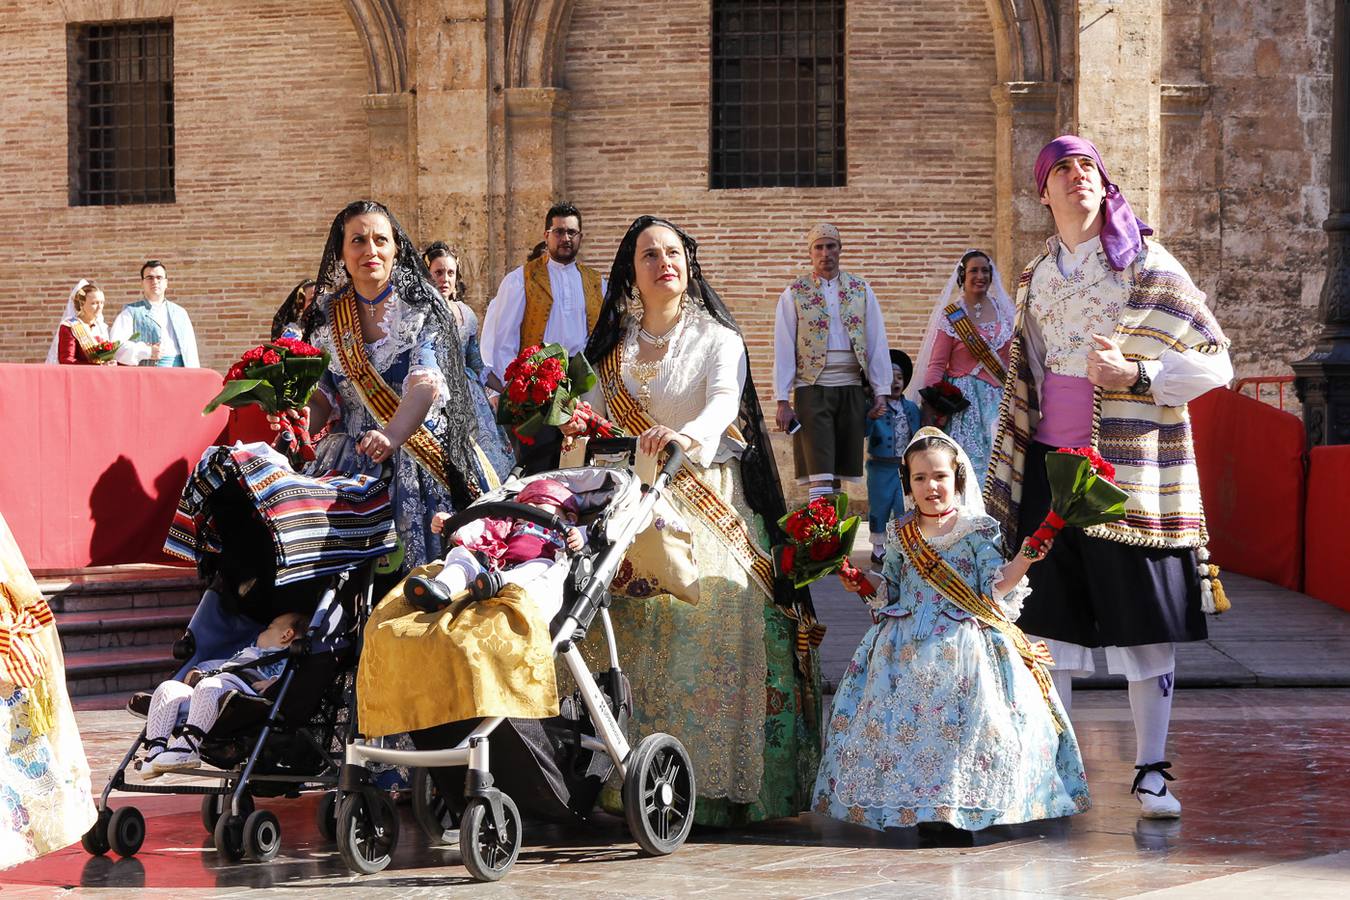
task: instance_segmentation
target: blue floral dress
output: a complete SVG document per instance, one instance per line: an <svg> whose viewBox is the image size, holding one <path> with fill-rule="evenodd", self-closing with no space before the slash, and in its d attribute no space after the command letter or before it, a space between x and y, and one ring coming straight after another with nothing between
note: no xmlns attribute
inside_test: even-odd
<svg viewBox="0 0 1350 900"><path fill-rule="evenodd" d="M500 479L504 480L516 464L506 432L497 424L494 411L488 400L484 386L484 362L481 356L478 319L471 307L461 301L455 301L454 305L458 312L460 340L464 347L466 372L478 424L478 440L480 447Z"/></svg>
<svg viewBox="0 0 1350 900"><path fill-rule="evenodd" d="M401 398L411 377L429 373L440 387L427 415L424 424L440 441L449 427L445 404L447 393L436 355L439 327L434 319L398 300L396 295L387 302L381 324L386 336L365 346L371 365ZM306 473L316 475L335 470L348 474L378 474L381 465L356 452L357 441L364 432L380 427L343 368L331 334L330 294L319 299L328 320L315 331L313 344L331 352L331 363L318 386L339 416L317 448L317 459L307 467ZM396 528L409 566L421 565L441 557L442 539L430 531L431 516L438 511L455 511L448 490L419 465L413 456L401 448L393 455L394 475L391 492Z"/></svg>
<svg viewBox="0 0 1350 900"><path fill-rule="evenodd" d="M1088 784L1073 730L1057 734L1048 704L1013 645L944 598L910 567L894 535L908 517L891 525L884 569L889 604L863 639L839 687L827 727L827 742L815 787L815 812L878 830L940 821L968 830L1075 814L1089 807ZM963 514L952 532L927 542L972 585L989 594L1004 562L999 553L999 528L992 518ZM999 602L1014 620L1028 591L1025 580Z"/></svg>

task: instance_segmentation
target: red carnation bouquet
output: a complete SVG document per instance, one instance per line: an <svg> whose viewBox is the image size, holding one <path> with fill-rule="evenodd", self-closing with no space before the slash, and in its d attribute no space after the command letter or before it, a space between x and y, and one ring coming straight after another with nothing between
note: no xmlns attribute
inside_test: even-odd
<svg viewBox="0 0 1350 900"><path fill-rule="evenodd" d="M278 439L294 468L300 468L304 462L316 458L310 434L303 425L301 412L330 361L329 353L297 339L283 337L247 350L225 375L223 388L202 411L206 415L223 405L233 408L256 404L267 413L280 416L284 426Z"/></svg>
<svg viewBox="0 0 1350 900"><path fill-rule="evenodd" d="M1027 540L1022 552L1029 558L1035 558L1043 547L1065 526L1084 528L1120 520L1125 517L1125 504L1128 494L1114 483L1115 469L1093 447L1061 448L1046 454L1045 465L1051 493L1051 509L1040 526Z"/></svg>
<svg viewBox="0 0 1350 900"><path fill-rule="evenodd" d="M963 411L969 407L970 402L956 385L944 379L928 387L922 388L919 393L924 402L938 416L947 417Z"/></svg>
<svg viewBox="0 0 1350 900"><path fill-rule="evenodd" d="M101 365L113 361L121 342L116 342L109 340L99 340L86 353L92 362Z"/></svg>
<svg viewBox="0 0 1350 900"><path fill-rule="evenodd" d="M848 502L847 494L839 493L830 498L818 498L778 519L778 524L787 536L789 542L773 547L772 555L776 574L791 578L796 587L802 587L836 571L849 580L863 585L859 592L865 598L875 593L875 589L848 558L860 520L858 516L843 518Z"/></svg>
<svg viewBox="0 0 1350 900"><path fill-rule="evenodd" d="M597 414L581 397L595 386L596 376L588 361L579 353L570 357L559 343L524 348L505 370L505 388L498 403L496 421L507 426L522 444L534 444L534 436L545 424L558 426L574 420L585 426L585 435L599 437L623 436L623 429Z"/></svg>

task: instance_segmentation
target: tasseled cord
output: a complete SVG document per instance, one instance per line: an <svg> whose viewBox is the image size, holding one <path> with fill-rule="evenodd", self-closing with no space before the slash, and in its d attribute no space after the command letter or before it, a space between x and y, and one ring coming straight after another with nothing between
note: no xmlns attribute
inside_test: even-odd
<svg viewBox="0 0 1350 900"><path fill-rule="evenodd" d="M1217 565L1209 563L1210 556L1207 548L1202 546L1196 549L1197 573L1200 578L1201 601L1202 611L1207 614L1219 614L1229 610L1232 606L1219 579L1220 570Z"/></svg>

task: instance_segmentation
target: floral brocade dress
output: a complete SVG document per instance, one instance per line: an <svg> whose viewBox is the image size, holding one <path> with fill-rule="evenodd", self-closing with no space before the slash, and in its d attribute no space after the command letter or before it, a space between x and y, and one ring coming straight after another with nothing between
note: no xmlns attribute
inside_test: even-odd
<svg viewBox="0 0 1350 900"><path fill-rule="evenodd" d="M985 371L981 365L969 374L947 379L959 389L970 404L966 409L951 416L943 430L967 451L976 474L975 484L983 484L990 460L994 431L997 423L999 406L1002 398L1002 388L991 383L981 376ZM977 325L981 335L996 355L1006 358L1007 347L1012 337L1012 321L1001 319ZM950 327L944 320L943 327Z"/></svg>
<svg viewBox="0 0 1350 900"><path fill-rule="evenodd" d="M1051 710L1036 681L1009 641L943 597L909 565L894 534L907 518L891 524L884 570L890 604L880 611L880 621L866 633L841 682L827 726L827 742L815 787L815 811L843 821L878 829L941 821L968 830L1070 815L1088 809L1089 795L1082 759L1071 727L1057 735ZM963 515L951 533L927 539L930 546L971 585L989 594L1004 562L999 553L998 527L990 517ZM998 602L1014 621L1028 592L1024 581Z"/></svg>

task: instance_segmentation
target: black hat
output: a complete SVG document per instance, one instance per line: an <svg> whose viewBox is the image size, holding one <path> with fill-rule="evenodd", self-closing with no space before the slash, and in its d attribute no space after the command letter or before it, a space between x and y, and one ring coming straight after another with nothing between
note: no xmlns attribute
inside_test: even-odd
<svg viewBox="0 0 1350 900"><path fill-rule="evenodd" d="M892 365L900 367L903 377L904 382L906 386L910 383L913 373L913 364L909 356L902 351L895 349L890 349L889 352Z"/></svg>

